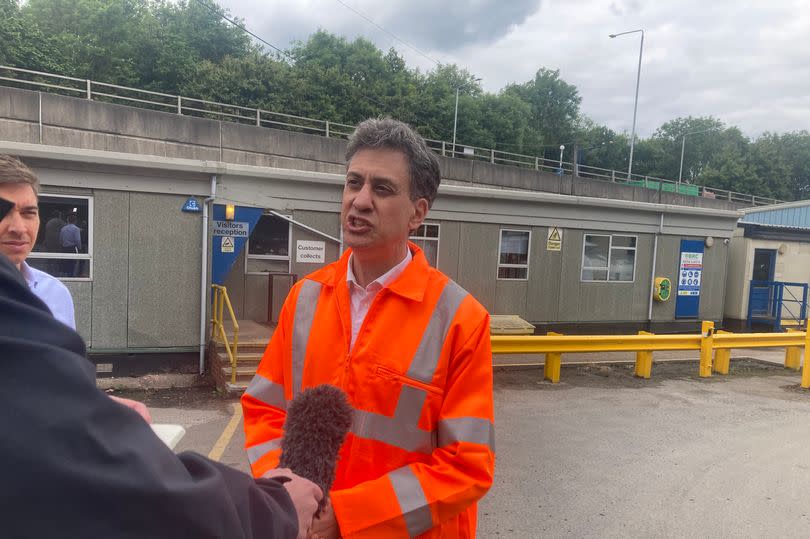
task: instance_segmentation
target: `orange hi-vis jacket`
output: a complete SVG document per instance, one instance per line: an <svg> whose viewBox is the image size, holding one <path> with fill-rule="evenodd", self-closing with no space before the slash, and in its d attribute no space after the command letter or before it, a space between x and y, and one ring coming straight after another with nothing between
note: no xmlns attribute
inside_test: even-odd
<svg viewBox="0 0 810 539"><path fill-rule="evenodd" d="M305 388L327 383L344 389L354 409L353 424L340 453L331 499L342 538L428 537L462 538L475 537L477 502L492 485L494 466L494 441L491 349L488 312L468 293L439 271L430 267L418 246L410 243L413 259L400 276L375 296L351 350L350 294L346 280L349 251L339 260L311 274L293 286L281 313L279 322L254 378L242 398L248 457L255 477L278 465L286 404Z"/></svg>

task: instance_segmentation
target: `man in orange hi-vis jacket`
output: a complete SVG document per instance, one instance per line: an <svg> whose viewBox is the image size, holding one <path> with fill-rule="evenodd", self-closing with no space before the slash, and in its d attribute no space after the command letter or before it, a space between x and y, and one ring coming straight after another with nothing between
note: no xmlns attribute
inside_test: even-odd
<svg viewBox="0 0 810 539"><path fill-rule="evenodd" d="M438 160L419 136L403 123L390 119L369 119L360 124L349 140L341 213L344 242L350 249L337 261L309 275L294 286L283 307L278 324L254 378L242 398L248 459L257 478L278 464L286 405L305 388L327 383L344 389L354 410L353 424L340 453L330 506L313 522L310 538L475 537L478 501L493 484L494 442L491 353L488 312L467 292L429 264L421 250L407 238L423 223L440 184Z"/></svg>

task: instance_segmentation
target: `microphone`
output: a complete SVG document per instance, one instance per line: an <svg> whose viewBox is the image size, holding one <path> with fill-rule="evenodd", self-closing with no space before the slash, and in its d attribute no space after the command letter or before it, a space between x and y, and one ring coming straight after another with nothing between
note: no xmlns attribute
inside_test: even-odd
<svg viewBox="0 0 810 539"><path fill-rule="evenodd" d="M325 384L307 389L297 396L288 406L281 446L282 452L278 467L291 469L294 473L315 483L322 489L324 496L319 505L318 514L324 507L335 476L335 472L339 451L352 423L353 411L344 392L335 386Z"/></svg>

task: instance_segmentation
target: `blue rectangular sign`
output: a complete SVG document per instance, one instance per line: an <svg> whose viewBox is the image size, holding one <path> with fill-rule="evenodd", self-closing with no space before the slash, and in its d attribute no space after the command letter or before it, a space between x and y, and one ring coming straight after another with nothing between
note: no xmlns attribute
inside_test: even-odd
<svg viewBox="0 0 810 539"><path fill-rule="evenodd" d="M703 267L704 244L703 240L681 240L681 245L677 278L677 286L675 318L699 318L700 295Z"/></svg>

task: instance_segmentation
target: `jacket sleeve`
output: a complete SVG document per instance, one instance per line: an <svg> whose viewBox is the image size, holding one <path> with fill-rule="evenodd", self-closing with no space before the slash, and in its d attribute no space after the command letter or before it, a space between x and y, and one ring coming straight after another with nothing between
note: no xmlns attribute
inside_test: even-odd
<svg viewBox="0 0 810 539"><path fill-rule="evenodd" d="M439 417L436 447L427 462L412 463L378 478L345 490L333 491L330 495L343 538L414 537L442 525L441 535L456 536L458 532L452 520L464 511L472 512L468 520L475 522L475 502L484 496L492 484L495 460L492 379L492 362L488 315L484 313L466 341L453 352Z"/></svg>
<svg viewBox="0 0 810 539"><path fill-rule="evenodd" d="M65 325L55 320L42 302L31 293L19 277L19 272L0 255L0 360L4 376L0 393L0 432L4 433L0 449L0 505L3 509L3 537L176 537L285 538L297 536L297 518L290 498L281 484L271 480L254 481L250 476L191 453L178 456L166 447L137 413L117 403L96 388L94 368L86 358L83 340Z"/></svg>
<svg viewBox="0 0 810 539"><path fill-rule="evenodd" d="M285 375L285 365L290 365L291 345L289 338L292 327L292 318L299 285L296 285L288 296L281 311L278 324L264 353L256 374L241 398L244 418L245 446L253 475L259 477L269 470L277 466L281 451L280 446L286 414Z"/></svg>

